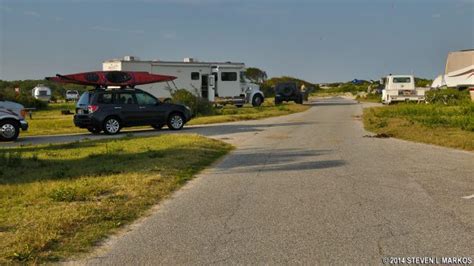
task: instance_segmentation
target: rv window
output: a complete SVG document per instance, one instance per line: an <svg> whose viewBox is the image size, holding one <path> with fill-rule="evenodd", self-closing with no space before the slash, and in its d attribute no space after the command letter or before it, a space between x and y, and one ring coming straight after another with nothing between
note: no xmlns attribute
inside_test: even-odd
<svg viewBox="0 0 474 266"><path fill-rule="evenodd" d="M411 78L409 77L395 77L394 79L393 77L393 82L396 83L409 83L411 82Z"/></svg>
<svg viewBox="0 0 474 266"><path fill-rule="evenodd" d="M200 78L200 73L198 72L191 72L191 80L199 80Z"/></svg>
<svg viewBox="0 0 474 266"><path fill-rule="evenodd" d="M221 75L221 80L224 81L237 81L237 73L235 72L222 72Z"/></svg>
<svg viewBox="0 0 474 266"><path fill-rule="evenodd" d="M113 102L112 94L110 93L101 93L103 94L99 94L98 97L97 102L103 104L112 104Z"/></svg>

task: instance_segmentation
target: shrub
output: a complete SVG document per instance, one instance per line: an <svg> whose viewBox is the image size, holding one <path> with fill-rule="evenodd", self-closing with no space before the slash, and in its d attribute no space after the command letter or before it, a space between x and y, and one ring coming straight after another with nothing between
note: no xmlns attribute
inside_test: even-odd
<svg viewBox="0 0 474 266"><path fill-rule="evenodd" d="M468 91L460 91L456 89L443 89L439 90L435 90L429 91L426 94L426 101L430 103L441 103L447 105L456 105L468 102L470 101Z"/></svg>
<svg viewBox="0 0 474 266"><path fill-rule="evenodd" d="M212 105L208 100L198 96L189 91L185 89L179 89L171 91L171 93L173 102L176 103L183 104L189 107L192 111L194 115L209 115L214 114L214 109Z"/></svg>

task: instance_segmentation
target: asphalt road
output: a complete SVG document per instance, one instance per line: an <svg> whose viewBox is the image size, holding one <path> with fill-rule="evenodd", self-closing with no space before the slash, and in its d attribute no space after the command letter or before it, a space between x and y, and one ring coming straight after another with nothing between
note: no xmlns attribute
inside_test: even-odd
<svg viewBox="0 0 474 266"><path fill-rule="evenodd" d="M205 134L235 144L237 149L213 167L207 170L153 210L150 215L130 227L128 231L110 239L94 253L91 258L73 263L94 265L213 264L382 264L382 258L387 256L474 257L474 198L462 198L474 194L474 153L392 139L370 138L358 118L363 106L342 98L313 101L313 107L307 112L269 119L191 128L184 132ZM157 134L150 131L135 134Z"/></svg>

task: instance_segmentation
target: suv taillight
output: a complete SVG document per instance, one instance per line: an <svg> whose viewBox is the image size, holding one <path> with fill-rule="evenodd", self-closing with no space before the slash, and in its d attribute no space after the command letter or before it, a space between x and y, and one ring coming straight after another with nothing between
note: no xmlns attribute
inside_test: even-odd
<svg viewBox="0 0 474 266"><path fill-rule="evenodd" d="M95 105L89 105L88 108L89 113L91 113L95 112L99 110L99 106Z"/></svg>
<svg viewBox="0 0 474 266"><path fill-rule="evenodd" d="M27 110L23 109L20 111L21 116L24 118L25 118L27 114Z"/></svg>

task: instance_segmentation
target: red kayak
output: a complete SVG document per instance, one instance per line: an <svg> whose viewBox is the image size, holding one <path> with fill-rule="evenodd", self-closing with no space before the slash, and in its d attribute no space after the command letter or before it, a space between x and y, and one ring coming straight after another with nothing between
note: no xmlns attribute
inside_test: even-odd
<svg viewBox="0 0 474 266"><path fill-rule="evenodd" d="M46 77L46 80L62 83L70 83L82 85L99 86L105 87L110 86L125 86L132 87L139 85L161 82L171 81L177 78L173 76L151 74L147 72L121 71L95 71L93 72L87 72L65 75L57 74L56 77Z"/></svg>

